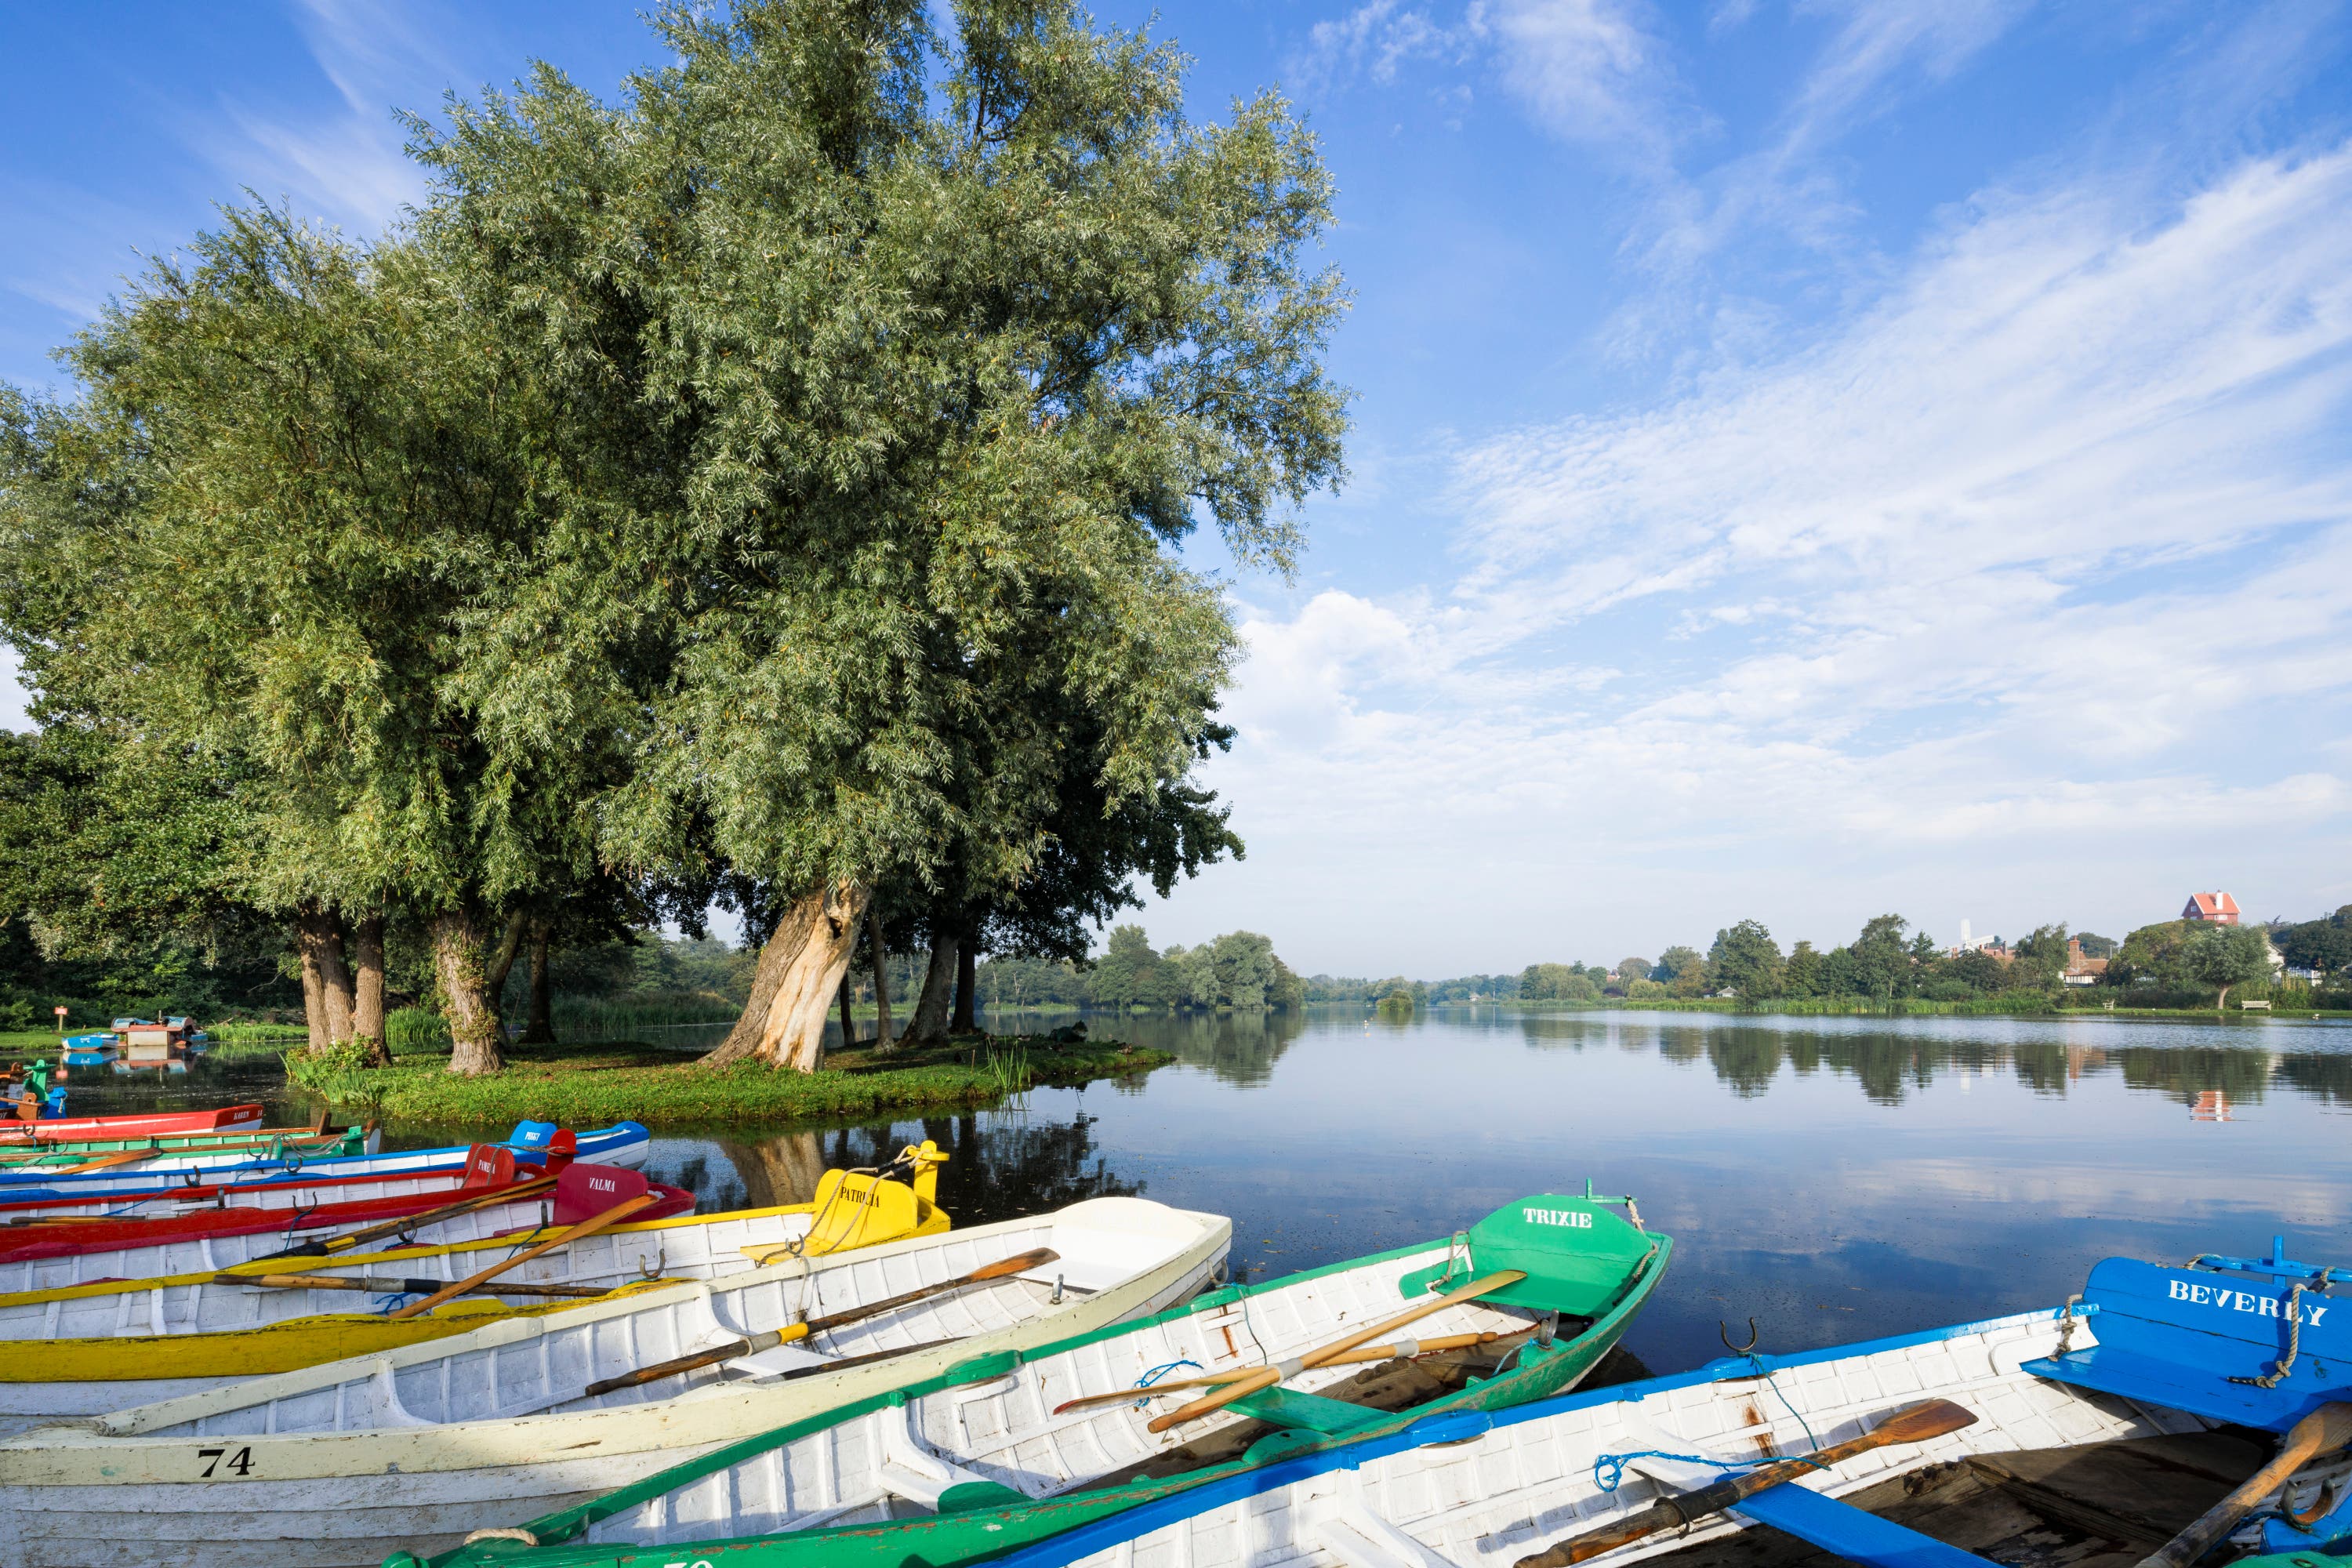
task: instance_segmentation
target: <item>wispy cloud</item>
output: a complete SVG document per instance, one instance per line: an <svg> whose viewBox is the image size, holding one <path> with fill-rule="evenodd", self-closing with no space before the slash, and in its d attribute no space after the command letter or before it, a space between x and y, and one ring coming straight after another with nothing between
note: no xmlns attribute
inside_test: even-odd
<svg viewBox="0 0 2352 1568"><path fill-rule="evenodd" d="M1247 743L1231 766L1250 798L1297 803L1244 826L1280 839L1384 841L1400 877L1425 841L1440 863L1498 834L1521 867L1576 867L1686 900L1685 879L1720 847L1780 856L2032 859L2027 845L2121 855L2153 839L2192 845L2257 821L2308 832L2352 811L2341 757L2245 742L2243 714L2340 712L2352 682L2352 147L2241 163L2164 209L2103 187L1981 196L1874 301L1815 345L1755 369L1724 367L1654 409L1509 431L1458 454L1459 576L1450 589L1387 603L1330 592L1287 616L1256 616L1236 712Z"/></svg>
<svg viewBox="0 0 2352 1568"><path fill-rule="evenodd" d="M216 164L268 200L289 199L306 210L326 215L363 234L380 230L423 195L425 183L403 151L403 134L393 118L395 108L429 106L458 74L417 9L377 0L299 0L293 14L316 65L333 90L335 105L323 110L293 111L281 105L230 101L224 123L206 133L201 148Z"/></svg>

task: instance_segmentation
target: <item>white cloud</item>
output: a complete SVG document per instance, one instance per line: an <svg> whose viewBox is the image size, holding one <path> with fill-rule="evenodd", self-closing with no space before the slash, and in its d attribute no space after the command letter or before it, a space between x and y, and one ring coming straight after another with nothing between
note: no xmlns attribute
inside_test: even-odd
<svg viewBox="0 0 2352 1568"><path fill-rule="evenodd" d="M1450 903L1482 933L1520 919L1531 932L1578 928L1573 888L1610 889L1585 945L1692 939L1687 921L1758 912L1790 934L1843 939L1879 897L1916 903L1924 868L1948 887L2001 884L2021 908L1977 915L2119 923L2148 891L2103 875L2091 902L2081 865L2127 866L2154 885L2231 868L2267 909L2316 901L2313 850L2343 838L2352 786L2325 744L2352 692L2352 149L2242 163L2165 208L2106 188L1985 197L1959 215L1885 293L1813 346L1757 369L1723 368L1654 408L1507 432L1458 453L1459 575L1451 590L1387 602L1327 592L1287 616L1255 614L1235 712L1244 742L1218 770L1259 863L1339 864L1340 898L1433 885L1411 943L1362 962L1443 963L1423 939ZM1555 936L1516 956L1483 937L1464 967L1560 954ZM1835 893L1788 871L1836 866ZM1244 904L1267 889L1225 879Z"/></svg>

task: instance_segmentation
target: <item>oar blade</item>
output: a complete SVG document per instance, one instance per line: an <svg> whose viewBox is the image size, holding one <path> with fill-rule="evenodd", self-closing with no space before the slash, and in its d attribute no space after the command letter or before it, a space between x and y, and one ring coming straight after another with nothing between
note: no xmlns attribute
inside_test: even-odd
<svg viewBox="0 0 2352 1568"><path fill-rule="evenodd" d="M1911 1444L1942 1436L1973 1425L1978 1419L1974 1413L1948 1399L1934 1399L1900 1410L1872 1430L1871 1436L1884 1443Z"/></svg>

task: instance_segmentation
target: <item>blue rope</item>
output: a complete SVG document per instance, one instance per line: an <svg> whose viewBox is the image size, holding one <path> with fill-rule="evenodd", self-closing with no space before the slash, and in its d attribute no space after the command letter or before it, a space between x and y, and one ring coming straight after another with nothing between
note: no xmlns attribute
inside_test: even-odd
<svg viewBox="0 0 2352 1568"><path fill-rule="evenodd" d="M1822 1445L1801 1413L1779 1388L1772 1373L1765 1365L1762 1355L1751 1352L1747 1357L1758 1376L1763 1380L1805 1432L1810 1450L1817 1452Z"/></svg>
<svg viewBox="0 0 2352 1568"><path fill-rule="evenodd" d="M1816 1468L1827 1468L1809 1458L1795 1456L1774 1456L1744 1460L1721 1458L1714 1456L1680 1454L1661 1450L1640 1450L1597 1456L1593 1468L1596 1485L1605 1493L1614 1493L1622 1484L1624 1471L1632 1460L1650 1457L1727 1469L1751 1468L1786 1462L1811 1463Z"/></svg>
<svg viewBox="0 0 2352 1568"><path fill-rule="evenodd" d="M1191 1367L1196 1370L1204 1370L1201 1363L1187 1358L1170 1362L1149 1370L1134 1385L1139 1390L1148 1389L1166 1374L1182 1367Z"/></svg>

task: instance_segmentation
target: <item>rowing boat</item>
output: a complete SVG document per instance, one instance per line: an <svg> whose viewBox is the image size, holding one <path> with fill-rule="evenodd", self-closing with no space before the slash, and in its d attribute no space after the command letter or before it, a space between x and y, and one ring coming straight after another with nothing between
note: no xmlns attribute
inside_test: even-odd
<svg viewBox="0 0 2352 1568"><path fill-rule="evenodd" d="M365 1266L260 1263L231 1274L101 1283L0 1298L0 1335L14 1342L0 1359L0 1434L198 1392L251 1377L444 1339L507 1317L561 1310L583 1300L530 1286L593 1286L592 1295L644 1285L647 1270L622 1267L618 1248L596 1249L604 1230L541 1255L499 1279L520 1289L462 1295L414 1317L392 1317L395 1309L623 1203L644 1196L641 1212L656 1218L693 1212L692 1194L648 1183L641 1173L574 1163L549 1188L551 1226L545 1231L499 1238L466 1250L431 1249L427 1256L376 1255L367 1261L399 1268L403 1287L414 1268L418 1288L357 1294L327 1287L285 1290L259 1286L263 1277L369 1275ZM564 1266L575 1245L582 1261L602 1260L609 1266L570 1279Z"/></svg>
<svg viewBox="0 0 2352 1568"><path fill-rule="evenodd" d="M424 1212L467 1192L488 1194L537 1177L541 1167L519 1163L510 1148L478 1145L464 1171L266 1184L236 1187L203 1186L111 1202L65 1199L24 1206L0 1219L0 1264L90 1251L112 1251L201 1237L277 1232L291 1237L308 1230L359 1224Z"/></svg>
<svg viewBox="0 0 2352 1568"><path fill-rule="evenodd" d="M573 1163L555 1181L548 1223L522 1231L448 1246L334 1253L324 1258L265 1258L228 1269L163 1278L119 1279L0 1295L0 1339L36 1348L0 1359L0 1432L218 1387L221 1383L439 1338L502 1316L578 1305L579 1298L549 1301L547 1291L592 1294L667 1281L715 1279L786 1254L814 1256L949 1229L948 1215L935 1205L937 1169L947 1158L927 1141L891 1167L913 1172L908 1184L871 1172L826 1171L811 1203L616 1226L569 1242L503 1273L481 1293L448 1302L427 1317L394 1323L382 1315L649 1189L641 1173ZM662 1187L654 1216L692 1210L691 1194ZM330 1279L375 1286L362 1292L331 1287L282 1288L264 1279Z"/></svg>
<svg viewBox="0 0 2352 1568"><path fill-rule="evenodd" d="M718 1279L666 1286L543 1317L512 1319L449 1340L254 1381L0 1440L0 1566L57 1568L76 1564L375 1563L390 1542L453 1542L532 1507L581 1503L672 1463L921 1380L971 1357L1007 1353L1166 1308L1197 1290L1226 1254L1227 1220L1133 1198L1100 1198L1040 1216L774 1265ZM1041 1250L1057 1255L1003 1277L885 1310L824 1335L819 1354L792 1344L655 1384L585 1396L585 1384L751 1332L866 1308Z"/></svg>
<svg viewBox="0 0 2352 1568"><path fill-rule="evenodd" d="M290 1154L308 1163L331 1156L373 1154L380 1152L380 1130L355 1126L333 1132L303 1129L224 1134L186 1134L169 1138L109 1139L47 1143L0 1150L0 1173L51 1173L79 1163L102 1162L109 1171L165 1167L182 1170L257 1163L278 1163Z"/></svg>
<svg viewBox="0 0 2352 1568"><path fill-rule="evenodd" d="M428 1149L312 1158L291 1152L263 1161L248 1157L201 1171L174 1166L154 1169L106 1169L69 1174L43 1170L0 1171L0 1210L13 1211L28 1203L75 1200L110 1204L141 1194L171 1194L203 1183L241 1188L263 1184L458 1171L466 1164L471 1146L453 1145ZM527 1156L563 1151L584 1162L631 1168L643 1164L651 1139L646 1127L626 1121L610 1128L575 1135L547 1123L521 1122L503 1145Z"/></svg>
<svg viewBox="0 0 2352 1568"><path fill-rule="evenodd" d="M1155 1568L1244 1561L1256 1568L1550 1568L1555 1563L1666 1561L1680 1568L1774 1567L1831 1556L1890 1568L1985 1568L2023 1562L2053 1567L2139 1562L2261 1465L2266 1452L2247 1432L2287 1433L2352 1387L2352 1335L2334 1322L2326 1271L2291 1262L2277 1245L2266 1259L2205 1258L2177 1270L2111 1258L2067 1305L1795 1355L1729 1357L1688 1373L1547 1401L1474 1422L1435 1420L1344 1451L1297 1457L1243 1486L1225 1481L1006 1555L991 1568ZM1924 1441L1879 1447L1738 1499L1733 1513L1702 1511L1690 1490L1748 1473L1764 1460L1857 1444L1931 1399L1951 1400L1974 1420ZM2352 1532L2352 1506L2340 1505L2350 1462L2341 1453L2307 1465L2260 1499L2260 1549L2291 1552ZM1657 1503L1685 1499L1658 1532L1630 1539ZM1741 1533L1755 1523L1781 1532L1761 1540Z"/></svg>
<svg viewBox="0 0 2352 1568"><path fill-rule="evenodd" d="M1573 1387L1600 1363L1656 1287L1673 1245L1590 1195L1523 1198L1448 1238L1214 1294L1140 1324L1076 1337L1022 1358L987 1357L681 1465L585 1506L551 1512L434 1559L436 1567L497 1563L513 1568L611 1568L623 1563L720 1562L739 1568L829 1568L966 1565L1094 1520L1115 1531L1125 1510L1223 1479L1244 1486L1283 1457L1344 1449L1417 1424L1483 1414ZM1159 1394L1187 1367L1210 1379L1256 1368L1207 1398ZM1222 1397L1240 1420L1205 1426L1182 1417ZM408 1541L386 1568L418 1568L424 1548ZM299 1551L253 1561L296 1562Z"/></svg>
<svg viewBox="0 0 2352 1568"><path fill-rule="evenodd" d="M335 1232L402 1217L372 1205L324 1205L298 1216L260 1215L247 1230L169 1237L142 1245L101 1247L0 1258L0 1308L63 1293L150 1292L144 1315L135 1306L126 1332L167 1332L191 1314L170 1292L179 1282L208 1280L221 1271L313 1271L320 1259L347 1255L329 1243ZM666 1233L673 1227L697 1226L714 1256L746 1247L763 1258L772 1247L798 1246L811 1255L945 1231L950 1219L936 1205L937 1168L948 1158L928 1139L879 1173L828 1171L820 1178L810 1203L672 1220L658 1214L604 1231L593 1245L619 1247L618 1238L643 1237L652 1247L654 1273L669 1274ZM485 1199L456 1212L413 1216L377 1253L405 1268L442 1252L511 1247L567 1223L554 1209L552 1194L519 1180L511 1158L493 1151L488 1170L515 1193L499 1200L488 1181L435 1197L434 1204L475 1194ZM896 1170L911 1171L910 1185L882 1178ZM520 1279L551 1281L555 1275L524 1272ZM530 1268L553 1269L557 1263L538 1260Z"/></svg>
<svg viewBox="0 0 2352 1568"><path fill-rule="evenodd" d="M264 1118L264 1107L257 1102L202 1110L134 1113L97 1117L55 1118L26 1122L0 1121L0 1146L89 1138L122 1137L258 1129Z"/></svg>

